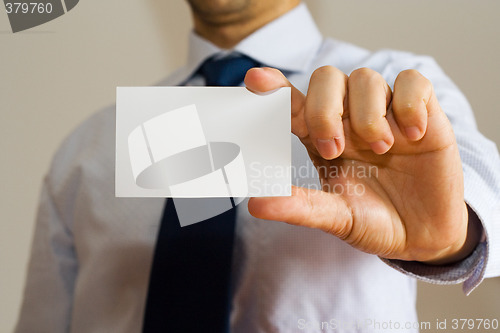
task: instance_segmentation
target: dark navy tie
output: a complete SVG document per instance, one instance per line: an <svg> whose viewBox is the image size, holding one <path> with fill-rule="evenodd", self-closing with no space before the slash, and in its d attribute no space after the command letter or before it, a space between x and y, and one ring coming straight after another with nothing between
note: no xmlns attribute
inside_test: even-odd
<svg viewBox="0 0 500 333"><path fill-rule="evenodd" d="M231 308L231 269L236 213L235 208L207 220L181 228L172 198L167 200L164 209L154 255L146 304L143 326L143 332L150 333L155 332L229 332L229 316ZM254 60L242 55L232 55L220 59L210 58L200 66L198 73L204 77L207 86L235 86L241 83L247 70L258 65Z"/></svg>
<svg viewBox="0 0 500 333"><path fill-rule="evenodd" d="M238 86L243 80L246 73L250 68L260 66L257 62L247 56L241 55L230 55L220 59L212 57L201 65L198 71L205 79L206 86Z"/></svg>

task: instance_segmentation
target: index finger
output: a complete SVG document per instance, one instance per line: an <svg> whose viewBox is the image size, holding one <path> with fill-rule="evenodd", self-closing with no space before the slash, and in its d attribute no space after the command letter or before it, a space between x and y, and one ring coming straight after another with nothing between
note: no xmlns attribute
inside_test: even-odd
<svg viewBox="0 0 500 333"><path fill-rule="evenodd" d="M304 112L305 96L289 82L287 78L278 70L273 68L264 67L262 68L253 68L247 71L244 81L245 85L249 90L258 94L262 94L271 92L282 87L291 87L291 122L292 132L300 138L305 138L308 134L307 127L304 118Z"/></svg>

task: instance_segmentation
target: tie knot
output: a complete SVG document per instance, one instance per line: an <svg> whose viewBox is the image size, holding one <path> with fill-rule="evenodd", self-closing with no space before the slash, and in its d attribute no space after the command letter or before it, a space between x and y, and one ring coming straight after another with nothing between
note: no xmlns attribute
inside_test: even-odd
<svg viewBox="0 0 500 333"><path fill-rule="evenodd" d="M243 80L246 73L250 68L259 66L259 63L247 56L239 54L232 54L222 58L215 56L210 58L203 63L198 71L205 79L207 86L238 86Z"/></svg>

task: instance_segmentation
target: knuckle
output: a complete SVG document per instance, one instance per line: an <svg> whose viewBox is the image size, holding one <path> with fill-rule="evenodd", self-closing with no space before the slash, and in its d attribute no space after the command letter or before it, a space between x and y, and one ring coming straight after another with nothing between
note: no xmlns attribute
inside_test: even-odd
<svg viewBox="0 0 500 333"><path fill-rule="evenodd" d="M417 103L410 101L405 101L407 102L400 103L400 104L396 106L399 113L400 114L404 116L405 115L406 115L410 116L415 114L418 113L419 109L419 105Z"/></svg>
<svg viewBox="0 0 500 333"><path fill-rule="evenodd" d="M309 128L313 130L328 127L334 122L338 120L339 116L332 113L326 112L320 112L318 113L310 114L306 119Z"/></svg>
<svg viewBox="0 0 500 333"><path fill-rule="evenodd" d="M418 80L422 78L424 78L423 77L418 70L414 69L408 69L403 71L398 74L398 78L405 80Z"/></svg>
<svg viewBox="0 0 500 333"><path fill-rule="evenodd" d="M374 138L378 136L378 135L381 131L377 121L369 119L359 122L357 125L357 131L360 136L367 138Z"/></svg>
<svg viewBox="0 0 500 333"><path fill-rule="evenodd" d="M381 78L380 74L373 70L368 68L360 68L355 70L354 70L349 77L349 83L350 83L365 85L379 84Z"/></svg>
<svg viewBox="0 0 500 333"><path fill-rule="evenodd" d="M415 69L408 69L399 73L397 78L395 80L399 80L411 82L415 82L419 84L423 87L427 89L431 88L432 86L431 82L417 70Z"/></svg>
<svg viewBox="0 0 500 333"><path fill-rule="evenodd" d="M312 74L313 76L334 75L345 75L343 72L336 68L332 66L328 65L317 68Z"/></svg>

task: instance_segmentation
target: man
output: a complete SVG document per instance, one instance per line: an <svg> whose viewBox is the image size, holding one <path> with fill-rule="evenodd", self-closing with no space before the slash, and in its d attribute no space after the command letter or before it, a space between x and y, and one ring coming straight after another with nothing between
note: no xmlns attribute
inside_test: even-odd
<svg viewBox="0 0 500 333"><path fill-rule="evenodd" d="M318 179L296 178L292 197L253 198L248 201L248 212L241 203L238 210L232 272L231 327L234 332L317 332L319 327L324 330L375 332L374 323L399 323L409 332L415 329L415 277L435 283L464 283L465 292L470 292L483 278L500 274L498 242L499 234L498 205L500 193L499 160L496 148L476 131L470 107L463 96L432 59L400 52L384 51L372 53L348 44L322 38L304 5L298 0L269 1L265 0L212 1L190 0L194 21L194 32L190 37L190 53L187 65L161 84L168 85L203 85L204 81L198 70L205 60L221 54L244 54L266 67L248 70L245 79L246 87L256 93L265 93L284 86L292 87L292 130L297 138L293 143L295 169L314 163L323 191L312 190ZM65 142L55 158L43 192L22 312L17 332L138 332L142 329L152 258L164 201L153 199L120 199L114 197L114 110L110 108L89 119ZM362 176L348 172L332 174L331 170L345 170L349 167L359 170L377 170L375 175ZM348 192L349 186L363 190ZM289 222L284 224L262 219Z"/></svg>

